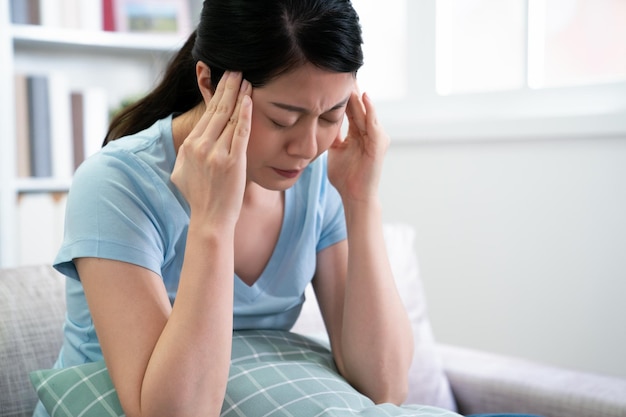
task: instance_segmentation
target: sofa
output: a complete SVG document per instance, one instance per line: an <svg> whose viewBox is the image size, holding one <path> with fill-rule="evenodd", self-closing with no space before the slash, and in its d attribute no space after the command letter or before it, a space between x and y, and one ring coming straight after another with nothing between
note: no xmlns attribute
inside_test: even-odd
<svg viewBox="0 0 626 417"><path fill-rule="evenodd" d="M455 410L464 415L480 413L512 412L535 414L547 417L626 417L626 379L587 373L559 368L527 360L437 343L434 339L427 312L426 299L420 280L415 247L415 231L407 224L385 224L385 241L399 290L412 322L415 340L415 354L410 376L410 391L407 401ZM62 343L62 325L64 318L64 278L49 265L35 265L0 270L0 417L17 417L30 416L38 399L28 377L30 371L52 367ZM309 289L302 313L293 331L316 337L324 337L323 327L315 300Z"/></svg>

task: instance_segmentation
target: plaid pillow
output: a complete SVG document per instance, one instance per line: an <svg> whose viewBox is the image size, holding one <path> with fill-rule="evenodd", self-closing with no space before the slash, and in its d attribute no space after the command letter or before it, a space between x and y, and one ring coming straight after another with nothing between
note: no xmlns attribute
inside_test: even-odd
<svg viewBox="0 0 626 417"><path fill-rule="evenodd" d="M100 361L61 369L38 370L31 373L30 378L41 401L51 417L96 416L108 416L123 417L124 413L104 362Z"/></svg>
<svg viewBox="0 0 626 417"><path fill-rule="evenodd" d="M230 374L221 416L225 417L254 416L290 416L294 417L333 416L353 416L357 415L394 417L409 416L430 416L453 417L459 415L440 408L413 405L400 407L389 404L376 405L357 391L338 374L330 352L326 347L308 338L290 332L265 330L234 331ZM30 376L41 401L51 417L124 416L104 362L97 362L63 369L34 371Z"/></svg>

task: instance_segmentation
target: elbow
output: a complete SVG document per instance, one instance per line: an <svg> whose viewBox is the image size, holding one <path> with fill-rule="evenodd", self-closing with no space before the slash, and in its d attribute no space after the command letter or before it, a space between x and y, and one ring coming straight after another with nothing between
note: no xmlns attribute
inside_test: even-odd
<svg viewBox="0 0 626 417"><path fill-rule="evenodd" d="M371 392L365 394L376 404L390 403L396 405L401 405L406 401L408 394L408 378L399 377L392 381L382 381L374 387L372 388Z"/></svg>
<svg viewBox="0 0 626 417"><path fill-rule="evenodd" d="M371 400L376 404L390 403L396 405L400 405L406 401L409 392L408 373L408 369L394 367L393 369L387 368L383 366L378 366L378 372L364 374L360 374L360 378L356 378L355 374L353 378L346 378L356 389Z"/></svg>
<svg viewBox="0 0 626 417"><path fill-rule="evenodd" d="M204 395L196 390L189 388L181 390L176 390L176 396L168 393L161 393L157 396L148 394L143 396L138 402L124 401L119 401L127 417L184 417L193 416L218 417L225 397L225 388L222 393L220 390L203 390ZM170 389L170 393L175 391Z"/></svg>

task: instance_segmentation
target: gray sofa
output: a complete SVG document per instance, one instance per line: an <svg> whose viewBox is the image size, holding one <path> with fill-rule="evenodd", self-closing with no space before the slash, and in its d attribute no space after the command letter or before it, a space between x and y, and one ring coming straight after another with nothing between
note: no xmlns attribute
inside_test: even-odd
<svg viewBox="0 0 626 417"><path fill-rule="evenodd" d="M565 370L515 358L436 344L429 326L422 289L418 275L413 243L414 235L413 230L405 225L386 225L385 236L391 260L403 298L414 324L416 339L416 357L412 371L410 401L450 408L456 407L461 414L493 412L521 412L538 414L548 417L626 417L626 380ZM28 379L29 371L50 367L54 362L62 342L62 324L64 316L64 278L49 266L30 266L0 270L0 417L30 416L37 399ZM314 301L306 302L301 320L296 324L295 331L319 335L320 324Z"/></svg>

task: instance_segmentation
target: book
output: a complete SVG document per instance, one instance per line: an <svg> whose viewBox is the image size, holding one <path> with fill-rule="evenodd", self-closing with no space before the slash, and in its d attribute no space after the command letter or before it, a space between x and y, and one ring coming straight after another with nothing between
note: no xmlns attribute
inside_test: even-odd
<svg viewBox="0 0 626 417"><path fill-rule="evenodd" d="M72 91L70 99L72 134L71 132L73 160L70 165L75 169L86 159L101 149L108 128L109 118L108 93L103 88L95 87L90 87L80 90Z"/></svg>
<svg viewBox="0 0 626 417"><path fill-rule="evenodd" d="M72 121L73 165L73 169L76 170L85 159L84 138L84 105L82 92L78 91L71 92L71 111Z"/></svg>
<svg viewBox="0 0 626 417"><path fill-rule="evenodd" d="M74 0L80 2L80 21L81 23L79 27L84 30L93 31L101 31L104 27L103 22L104 24L103 8L102 4L104 0Z"/></svg>
<svg viewBox="0 0 626 417"><path fill-rule="evenodd" d="M35 25L40 23L40 11L39 0L10 0L10 5L11 23L16 24L31 24Z"/></svg>
<svg viewBox="0 0 626 417"><path fill-rule="evenodd" d="M51 264L62 242L63 236L66 201L66 193L26 193L18 195L17 204L18 221L17 225L18 231L17 237L18 259L20 265Z"/></svg>
<svg viewBox="0 0 626 417"><path fill-rule="evenodd" d="M115 7L115 0L102 0L102 9L101 7L102 15L102 29L105 31L116 31L115 22L116 18Z"/></svg>
<svg viewBox="0 0 626 417"><path fill-rule="evenodd" d="M41 0L39 4L40 10L40 23L42 26L53 27L63 27L63 16L66 12L62 7L61 0Z"/></svg>
<svg viewBox="0 0 626 417"><path fill-rule="evenodd" d="M83 18L82 14L84 8L82 0L58 0L60 9L60 26L64 28L82 29L83 25Z"/></svg>
<svg viewBox="0 0 626 417"><path fill-rule="evenodd" d="M52 175L55 179L70 180L74 172L73 165L71 102L71 91L69 85L69 81L66 75L61 73L51 73L47 75L48 80L49 102L48 106L50 114L50 140L52 164Z"/></svg>
<svg viewBox="0 0 626 417"><path fill-rule="evenodd" d="M108 129L109 121L109 117L108 94L104 88L94 87L83 89L84 119L84 140L85 160L100 150Z"/></svg>
<svg viewBox="0 0 626 417"><path fill-rule="evenodd" d="M11 0L10 3L11 23L16 24L30 24L29 2L24 0Z"/></svg>
<svg viewBox="0 0 626 417"><path fill-rule="evenodd" d="M23 178L31 176L30 149L29 124L28 95L27 76L24 74L15 74L14 78L16 129L16 154L17 176Z"/></svg>
<svg viewBox="0 0 626 417"><path fill-rule="evenodd" d="M103 1L107 2L112 4L114 0L11 0L11 19L13 23L30 24L39 24L47 27L81 29L84 30L103 30Z"/></svg>
<svg viewBox="0 0 626 417"><path fill-rule="evenodd" d="M28 75L27 80L28 114L29 142L31 174L35 177L48 177L52 176L52 156L51 151L49 100L48 79L45 75Z"/></svg>

